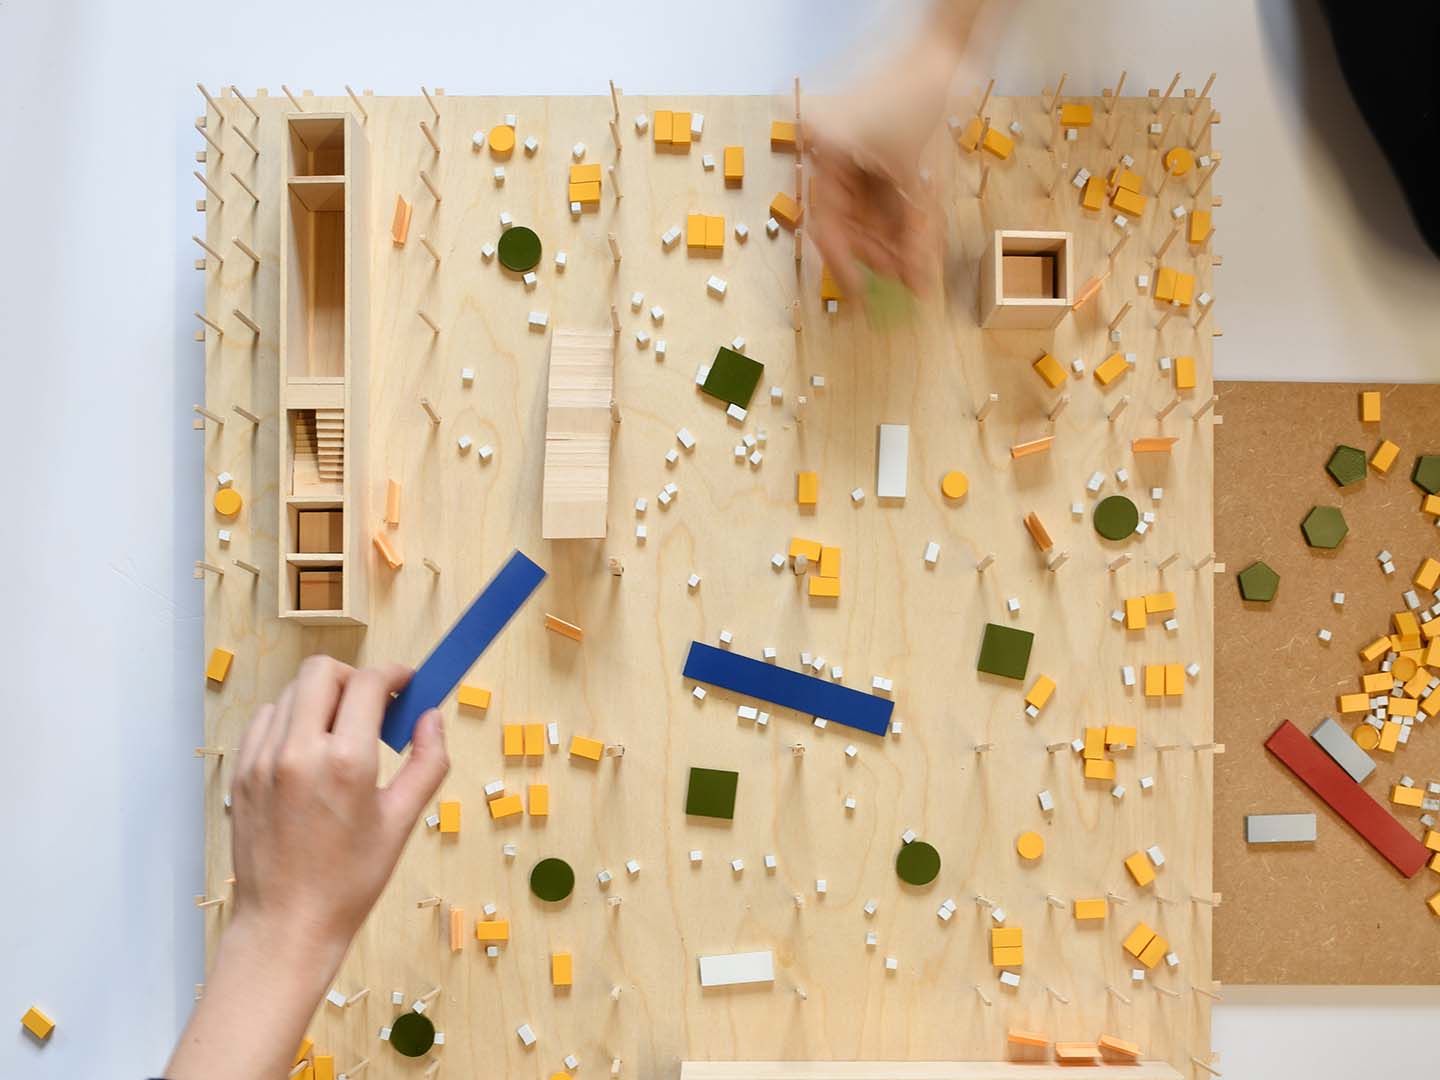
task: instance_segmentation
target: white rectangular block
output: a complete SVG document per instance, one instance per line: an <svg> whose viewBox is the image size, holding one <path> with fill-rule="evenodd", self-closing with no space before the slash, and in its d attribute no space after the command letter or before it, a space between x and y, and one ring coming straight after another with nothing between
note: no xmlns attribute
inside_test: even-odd
<svg viewBox="0 0 1440 1080"><path fill-rule="evenodd" d="M883 498L905 498L907 490L908 464L908 425L880 424L878 431L876 486L876 496Z"/></svg>
<svg viewBox="0 0 1440 1080"><path fill-rule="evenodd" d="M766 950L754 952L716 955L699 957L699 974L701 986L705 988L774 982L773 952Z"/></svg>

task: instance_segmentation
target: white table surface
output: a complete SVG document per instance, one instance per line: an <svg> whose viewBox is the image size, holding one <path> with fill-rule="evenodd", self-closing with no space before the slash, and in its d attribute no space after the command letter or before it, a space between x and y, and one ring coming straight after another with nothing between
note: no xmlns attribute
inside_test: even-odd
<svg viewBox="0 0 1440 1080"><path fill-rule="evenodd" d="M322 4L161 0L0 0L0 353L5 519L0 535L4 619L0 624L0 728L12 749L0 758L0 1016L14 1027L0 1038L0 1077L146 1076L161 1068L202 974L201 914L190 903L203 874L199 766L190 753L201 733L201 592L189 569L201 547L202 437L191 429L189 406L201 398L201 349L190 339L203 284L193 268L195 118L203 108L193 84L339 89L345 81L384 93L414 93L420 82L458 92L600 92L607 77L636 92L783 92L795 71L818 88L905 24L899 0L645 2L591 5L535 0L514 7L469 2ZM1066 69L1071 90L1095 93L1128 67L1128 91L1164 85L1177 68L1194 87L1217 69L1218 146L1230 153L1214 184L1226 203L1218 214L1217 375L1234 378L1433 380L1440 376L1440 263L1426 254L1335 71L1324 29L1296 13L1307 1L1028 0L988 9L972 47L966 86L997 74L997 93L1034 92ZM1345 1077L1433 1065L1440 990L1234 989L1215 1011L1214 1042L1229 1077ZM14 1021L37 1002L59 1021L50 1043L38 1049ZM690 28L703 27L703 56L682 47Z"/></svg>

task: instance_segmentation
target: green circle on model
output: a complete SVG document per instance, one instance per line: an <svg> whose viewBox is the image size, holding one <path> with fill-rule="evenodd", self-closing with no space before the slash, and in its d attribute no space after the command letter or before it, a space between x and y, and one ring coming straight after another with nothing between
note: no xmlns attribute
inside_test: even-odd
<svg viewBox="0 0 1440 1080"><path fill-rule="evenodd" d="M574 871L569 864L559 858L546 858L536 864L530 875L530 889L542 901L557 902L565 899L572 893L575 880Z"/></svg>
<svg viewBox="0 0 1440 1080"><path fill-rule="evenodd" d="M428 1016L411 1010L398 1015L391 1025L390 1042L397 1052L407 1057L419 1057L427 1053L435 1043L435 1031L434 1024Z"/></svg>
<svg viewBox="0 0 1440 1080"><path fill-rule="evenodd" d="M542 249L540 238L533 230L523 226L513 226L502 233L497 246L500 261L505 268L517 273L524 273L533 269L540 261Z"/></svg>
<svg viewBox="0 0 1440 1080"><path fill-rule="evenodd" d="M941 861L938 851L931 845L923 841L916 840L902 845L896 859L896 872L901 879L911 885L921 886L931 883L939 873Z"/></svg>
<svg viewBox="0 0 1440 1080"><path fill-rule="evenodd" d="M1093 523L1096 530L1103 537L1110 540L1122 540L1133 534L1139 521L1139 513L1134 503L1127 497L1120 495L1112 495L1100 501L1094 510Z"/></svg>

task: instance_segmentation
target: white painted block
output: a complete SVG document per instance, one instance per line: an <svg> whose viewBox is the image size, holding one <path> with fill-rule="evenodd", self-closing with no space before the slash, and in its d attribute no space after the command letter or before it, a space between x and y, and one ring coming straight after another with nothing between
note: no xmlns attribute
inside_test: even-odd
<svg viewBox="0 0 1440 1080"><path fill-rule="evenodd" d="M894 424L880 424L878 431L878 442L876 484L877 498L905 498L907 491L909 426Z"/></svg>
<svg viewBox="0 0 1440 1080"><path fill-rule="evenodd" d="M766 950L754 952L703 956L699 957L699 974L701 986L708 988L770 982L774 981L773 952Z"/></svg>

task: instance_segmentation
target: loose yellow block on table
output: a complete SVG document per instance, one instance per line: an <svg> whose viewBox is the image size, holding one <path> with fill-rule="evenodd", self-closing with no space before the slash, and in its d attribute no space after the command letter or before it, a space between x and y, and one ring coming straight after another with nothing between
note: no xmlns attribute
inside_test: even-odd
<svg viewBox="0 0 1440 1080"><path fill-rule="evenodd" d="M570 747L570 755L594 761L599 761L603 753L603 743L595 739L578 735L574 735Z"/></svg>
<svg viewBox="0 0 1440 1080"><path fill-rule="evenodd" d="M1061 106L1060 113L1060 124L1064 127L1083 127L1090 126L1093 120L1093 107L1088 104L1066 104Z"/></svg>
<svg viewBox="0 0 1440 1080"><path fill-rule="evenodd" d="M549 785L544 783L538 783L528 785L528 811L531 816L548 816L549 804Z"/></svg>
<svg viewBox="0 0 1440 1080"><path fill-rule="evenodd" d="M1091 759L1084 762L1084 779L1091 780L1113 781L1116 777L1116 769L1114 760L1104 759Z"/></svg>
<svg viewBox="0 0 1440 1080"><path fill-rule="evenodd" d="M1424 845L1431 850L1440 853L1440 831L1434 830L1428 830L1424 840Z"/></svg>
<svg viewBox="0 0 1440 1080"><path fill-rule="evenodd" d="M1103 385L1108 386L1128 370L1128 366L1123 353L1114 353L1094 369L1094 377Z"/></svg>
<svg viewBox="0 0 1440 1080"><path fill-rule="evenodd" d="M771 122L770 133L770 141L772 150L783 149L792 150L796 147L797 133L796 123L776 120Z"/></svg>
<svg viewBox="0 0 1440 1080"><path fill-rule="evenodd" d="M1383 475L1387 473L1400 453L1398 445L1387 439L1382 441L1370 459L1370 466Z"/></svg>
<svg viewBox="0 0 1440 1080"><path fill-rule="evenodd" d="M992 127L985 132L982 142L983 149L1002 160L1008 159L1013 150L1014 144L1013 139Z"/></svg>
<svg viewBox="0 0 1440 1080"><path fill-rule="evenodd" d="M1137 730L1135 726L1117 725L1107 725L1105 729L1105 743L1107 747L1134 747L1137 742L1136 738Z"/></svg>
<svg viewBox="0 0 1440 1080"><path fill-rule="evenodd" d="M523 748L525 756L543 756L545 748L545 732L544 723L526 723L523 727Z"/></svg>
<svg viewBox="0 0 1440 1080"><path fill-rule="evenodd" d="M599 163L589 163L571 165L569 172L569 183L574 184L594 182L599 183L602 179L601 167Z"/></svg>
<svg viewBox="0 0 1440 1080"><path fill-rule="evenodd" d="M439 832L448 834L459 833L461 820L461 802L452 800L439 802Z"/></svg>
<svg viewBox="0 0 1440 1080"><path fill-rule="evenodd" d="M1194 389L1196 385L1195 361L1193 356L1177 356L1174 361L1175 388L1179 390Z"/></svg>
<svg viewBox="0 0 1440 1080"><path fill-rule="evenodd" d="M1126 628L1132 630L1140 630L1145 628L1147 624L1146 602L1144 597L1125 598L1124 605Z"/></svg>
<svg viewBox="0 0 1440 1080"><path fill-rule="evenodd" d="M1074 917L1077 921L1102 920L1108 916L1108 900L1104 898L1093 898L1091 899L1075 899L1074 904Z"/></svg>
<svg viewBox="0 0 1440 1080"><path fill-rule="evenodd" d="M1377 391L1365 391L1360 393L1360 405L1362 422L1372 423L1381 421L1382 407L1381 394Z"/></svg>
<svg viewBox="0 0 1440 1080"><path fill-rule="evenodd" d="M998 967L1014 967L1023 966L1024 958L1024 951L1023 946L992 947L992 965Z"/></svg>
<svg viewBox="0 0 1440 1080"><path fill-rule="evenodd" d="M1124 860L1124 864L1137 885L1143 888L1155 881L1155 873L1147 857L1144 852L1136 852Z"/></svg>
<svg viewBox="0 0 1440 1080"><path fill-rule="evenodd" d="M553 952L551 956L551 977L552 985L556 987L570 987L573 982L573 958L571 953Z"/></svg>
<svg viewBox="0 0 1440 1080"><path fill-rule="evenodd" d="M791 196L783 192L777 192L770 205L770 214L780 223L793 230L797 227L803 216L803 210L799 203Z"/></svg>
<svg viewBox="0 0 1440 1080"><path fill-rule="evenodd" d="M313 1059L314 1080L336 1080L336 1073L333 1055L318 1055Z"/></svg>
<svg viewBox="0 0 1440 1080"><path fill-rule="evenodd" d="M656 145L667 144L671 141L673 126L673 112L669 110L656 110L653 119L653 140Z"/></svg>
<svg viewBox="0 0 1440 1080"><path fill-rule="evenodd" d="M36 1007L31 1006L22 1017L22 1024L35 1038L43 1040L48 1038L55 1026L54 1022L44 1013Z"/></svg>
<svg viewBox="0 0 1440 1080"><path fill-rule="evenodd" d="M811 576L808 581L808 593L811 597L836 598L840 596L840 582L838 578L828 578L817 576Z"/></svg>
<svg viewBox="0 0 1440 1080"><path fill-rule="evenodd" d="M1025 696L1024 700L1027 705L1032 706L1038 710L1044 708L1056 688L1056 683L1049 677L1042 674L1037 679Z"/></svg>
<svg viewBox="0 0 1440 1080"><path fill-rule="evenodd" d="M1063 368L1053 355L1047 352L1034 362L1033 368L1042 378L1051 389L1057 388L1066 382L1067 377Z"/></svg>
<svg viewBox="0 0 1440 1080"><path fill-rule="evenodd" d="M1166 690L1165 665L1144 665L1144 695L1148 697L1164 696Z"/></svg>
<svg viewBox="0 0 1440 1080"><path fill-rule="evenodd" d="M744 146L725 146L723 153L723 176L727 184L738 184L743 181L744 173Z"/></svg>
<svg viewBox="0 0 1440 1080"><path fill-rule="evenodd" d="M1168 948L1168 940L1157 934L1140 953L1137 959L1148 968L1153 968L1163 957Z"/></svg>
<svg viewBox="0 0 1440 1080"><path fill-rule="evenodd" d="M822 546L819 542L798 538L792 538L788 551L789 558L795 558L803 555L810 563L818 563L822 552Z"/></svg>
<svg viewBox="0 0 1440 1080"><path fill-rule="evenodd" d="M519 757L524 756L524 727L519 724L504 724L502 728L502 755L508 757Z"/></svg>
<svg viewBox="0 0 1440 1080"><path fill-rule="evenodd" d="M704 248L706 244L706 215L697 213L687 214L686 238L687 248Z"/></svg>
<svg viewBox="0 0 1440 1080"><path fill-rule="evenodd" d="M1171 663L1164 666L1164 696L1182 696L1184 692L1184 669L1181 663Z"/></svg>
<svg viewBox="0 0 1440 1080"><path fill-rule="evenodd" d="M1084 760L1096 760L1104 757L1104 735L1105 729L1101 727L1088 727L1084 729L1082 756Z"/></svg>
<svg viewBox="0 0 1440 1080"><path fill-rule="evenodd" d="M1082 207L1087 210L1097 211L1102 208L1106 189L1105 181L1100 177L1092 175L1087 181L1082 196Z"/></svg>
<svg viewBox="0 0 1440 1080"><path fill-rule="evenodd" d="M476 939L483 942L508 942L510 935L510 925L508 920L476 920Z"/></svg>
<svg viewBox="0 0 1440 1080"><path fill-rule="evenodd" d="M601 186L599 181L591 181L587 182L573 182L568 185L567 201L580 203L582 205L596 205L600 202Z"/></svg>
<svg viewBox="0 0 1440 1080"><path fill-rule="evenodd" d="M1402 806L1419 808L1423 800L1423 789L1415 787L1406 787L1399 784L1394 784L1391 791L1391 800L1393 804Z"/></svg>
<svg viewBox="0 0 1440 1080"><path fill-rule="evenodd" d="M798 505L805 506L815 506L818 498L818 473L813 471L802 471L797 473L796 482L796 500Z"/></svg>
<svg viewBox="0 0 1440 1080"><path fill-rule="evenodd" d="M487 804L493 821L523 813L523 807L521 797L517 794L500 797L491 801Z"/></svg>
<svg viewBox="0 0 1440 1080"><path fill-rule="evenodd" d="M1433 558L1427 557L1422 562L1414 578L1413 583L1423 589L1435 591L1437 585L1440 581L1440 562Z"/></svg>
<svg viewBox="0 0 1440 1080"><path fill-rule="evenodd" d="M1125 187L1118 187L1112 197L1111 202L1112 207L1121 213L1137 218L1143 215L1147 202L1146 197Z"/></svg>
<svg viewBox="0 0 1440 1080"><path fill-rule="evenodd" d="M1381 730L1377 749L1384 752L1393 753L1398 745L1398 737L1402 725L1396 722L1386 721Z"/></svg>
<svg viewBox="0 0 1440 1080"><path fill-rule="evenodd" d="M466 684L462 684L459 688L457 695L457 700L460 705L465 707L483 710L488 709L493 695L490 690Z"/></svg>
<svg viewBox="0 0 1440 1080"><path fill-rule="evenodd" d="M1168 613L1176 610L1176 594L1172 591L1162 593L1151 593L1144 596L1145 609L1147 613Z"/></svg>
<svg viewBox="0 0 1440 1080"><path fill-rule="evenodd" d="M207 680L223 684L227 676L233 657L233 652L217 647L213 649L209 658L205 672Z"/></svg>
<svg viewBox="0 0 1440 1080"><path fill-rule="evenodd" d="M1200 244L1209 236L1211 229L1211 211L1195 210L1189 214L1188 240L1190 244Z"/></svg>
<svg viewBox="0 0 1440 1080"><path fill-rule="evenodd" d="M836 578L840 577L841 549L837 547L822 546L818 569L819 576L823 578Z"/></svg>
<svg viewBox="0 0 1440 1080"><path fill-rule="evenodd" d="M1122 944L1124 951L1137 958L1145 948L1156 936L1155 931L1142 921L1132 931Z"/></svg>
<svg viewBox="0 0 1440 1080"><path fill-rule="evenodd" d="M707 250L723 250L725 233L725 219L723 215L707 215L705 226L705 246Z"/></svg>
<svg viewBox="0 0 1440 1080"><path fill-rule="evenodd" d="M687 151L692 139L691 130L692 116L690 112L674 111L672 119L672 125L669 143L673 146L684 146Z"/></svg>

